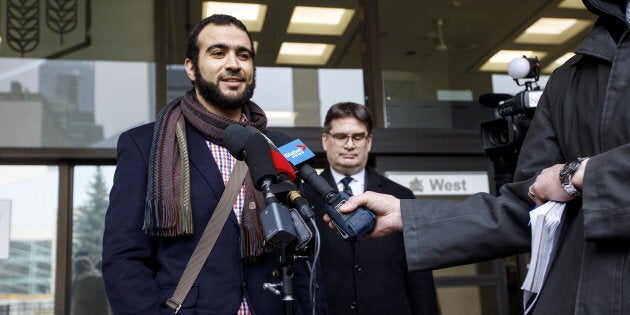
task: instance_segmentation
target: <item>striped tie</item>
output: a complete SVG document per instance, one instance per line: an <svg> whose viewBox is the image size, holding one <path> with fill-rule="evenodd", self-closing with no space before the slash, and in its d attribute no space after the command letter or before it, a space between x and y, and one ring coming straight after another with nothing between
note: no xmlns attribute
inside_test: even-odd
<svg viewBox="0 0 630 315"><path fill-rule="evenodd" d="M343 193L344 191L347 195L351 196L353 195L351 187L350 188L349 184L353 179L352 177L348 176L346 176L340 181L343 185Z"/></svg>

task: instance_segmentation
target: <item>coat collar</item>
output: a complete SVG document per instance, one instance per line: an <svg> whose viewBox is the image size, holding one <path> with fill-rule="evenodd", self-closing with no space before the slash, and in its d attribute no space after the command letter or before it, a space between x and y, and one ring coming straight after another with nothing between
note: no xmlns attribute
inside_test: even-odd
<svg viewBox="0 0 630 315"><path fill-rule="evenodd" d="M604 22L600 17L586 39L582 42L576 50L576 53L593 56L612 62L612 61L617 50L617 44L607 27L604 26Z"/></svg>
<svg viewBox="0 0 630 315"><path fill-rule="evenodd" d="M622 37L627 36L628 28L628 23L625 16L626 1L622 4L618 1L584 0L584 3L587 9L599 17L595 23L593 28L587 37L579 46L576 50L576 53L597 57L612 62L617 50L617 43Z"/></svg>

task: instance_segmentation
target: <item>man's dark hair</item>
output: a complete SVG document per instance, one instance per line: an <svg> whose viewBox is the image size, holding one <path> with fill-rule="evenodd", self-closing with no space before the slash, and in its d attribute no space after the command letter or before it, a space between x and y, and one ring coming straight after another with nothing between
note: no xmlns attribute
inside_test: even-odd
<svg viewBox="0 0 630 315"><path fill-rule="evenodd" d="M226 25L233 25L245 32L250 40L250 45L252 52L252 59L254 58L255 52L252 38L246 27L241 21L230 15L218 14L214 14L201 20L191 31L187 39L186 57L192 61L194 67L197 68L198 64L199 56L198 37L200 33L208 24L212 24L221 26Z"/></svg>
<svg viewBox="0 0 630 315"><path fill-rule="evenodd" d="M329 109L326 115L324 123L324 132L327 133L331 130L331 124L333 120L348 117L354 117L365 125L369 136L371 135L373 130L373 123L369 112L366 107L366 106L351 102L343 102L332 105Z"/></svg>

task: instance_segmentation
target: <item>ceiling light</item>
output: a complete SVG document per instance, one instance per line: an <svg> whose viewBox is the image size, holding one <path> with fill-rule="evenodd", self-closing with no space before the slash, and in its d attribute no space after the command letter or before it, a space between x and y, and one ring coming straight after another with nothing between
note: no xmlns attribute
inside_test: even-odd
<svg viewBox="0 0 630 315"><path fill-rule="evenodd" d="M585 8L582 1L580 0L563 0L558 6L558 7L563 8L582 9L586 9Z"/></svg>
<svg viewBox="0 0 630 315"><path fill-rule="evenodd" d="M559 18L548 18L545 17L541 18L529 27L521 34L516 38L515 43L547 44L558 45L563 43L575 36L589 27L591 23L590 21L586 20Z"/></svg>
<svg viewBox="0 0 630 315"><path fill-rule="evenodd" d="M509 62L516 58L521 58L525 56L529 58L538 57L539 60L546 56L546 52L536 51L529 51L507 50L501 50L494 55L490 58L480 67L479 71L505 72L507 73L507 66Z"/></svg>
<svg viewBox="0 0 630 315"><path fill-rule="evenodd" d="M524 33L531 34L550 34L555 35L560 34L564 32L577 23L577 19L551 18L541 18L528 28Z"/></svg>
<svg viewBox="0 0 630 315"><path fill-rule="evenodd" d="M316 7L296 6L293 11L287 31L287 33L294 34L306 34L329 35L339 35L343 34L354 14L355 10L353 9Z"/></svg>
<svg viewBox="0 0 630 315"><path fill-rule="evenodd" d="M562 65L572 57L575 55L572 51L563 55L555 60L548 66L543 69L544 74L545 73L550 73L558 67Z"/></svg>
<svg viewBox="0 0 630 315"><path fill-rule="evenodd" d="M266 13L267 5L251 3L238 3L226 2L204 1L202 5L202 19L213 14L225 14L230 15L240 20L247 28L251 32L260 32L262 29L264 20Z"/></svg>
<svg viewBox="0 0 630 315"><path fill-rule="evenodd" d="M330 57L336 45L320 43L304 43L282 42L279 53L275 63L282 64L290 64L313 65L325 65Z"/></svg>

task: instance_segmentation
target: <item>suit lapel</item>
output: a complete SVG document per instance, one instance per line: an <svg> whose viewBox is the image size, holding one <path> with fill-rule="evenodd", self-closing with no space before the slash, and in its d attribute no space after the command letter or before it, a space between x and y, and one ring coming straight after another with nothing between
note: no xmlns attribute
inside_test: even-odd
<svg viewBox="0 0 630 315"><path fill-rule="evenodd" d="M200 173L205 182L209 187L211 192L217 201L219 200L225 189L221 174L208 146L205 140L197 130L188 123L186 125L187 141L191 171L194 169ZM234 223L238 225L238 221L233 211L230 215L230 219ZM191 186L203 184L198 182L191 182Z"/></svg>
<svg viewBox="0 0 630 315"><path fill-rule="evenodd" d="M383 185L381 177L379 176L378 175L375 171L368 167L366 167L365 170L365 191L374 191L378 192L382 191L382 187Z"/></svg>
<svg viewBox="0 0 630 315"><path fill-rule="evenodd" d="M338 187L337 184L334 179L330 170L330 166L324 169L320 175L321 176L333 187L338 191Z"/></svg>

